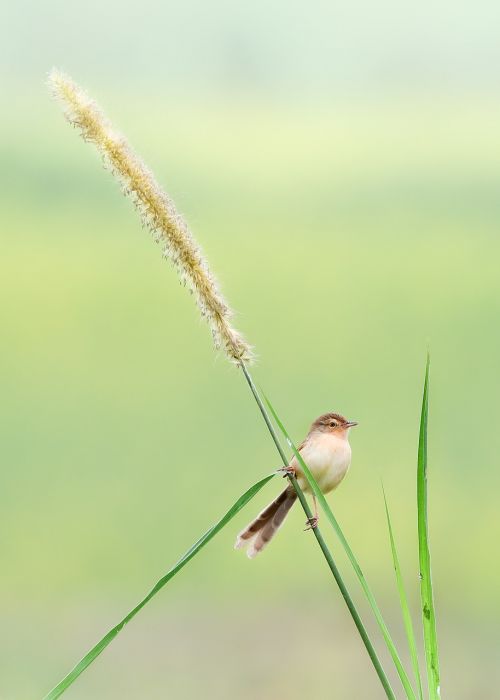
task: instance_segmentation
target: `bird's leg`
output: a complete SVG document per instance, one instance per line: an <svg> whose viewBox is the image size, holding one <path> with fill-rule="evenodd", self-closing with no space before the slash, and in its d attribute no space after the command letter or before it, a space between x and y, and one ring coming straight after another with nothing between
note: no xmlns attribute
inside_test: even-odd
<svg viewBox="0 0 500 700"><path fill-rule="evenodd" d="M314 512L314 516L310 518L305 522L307 526L304 531L305 531L316 528L319 520L319 516L318 512L317 501L316 497L313 493L312 499L313 497Z"/></svg>
<svg viewBox="0 0 500 700"><path fill-rule="evenodd" d="M277 469L277 472L284 472L283 477L291 476L295 477L296 476L296 472L295 468L289 465Z"/></svg>

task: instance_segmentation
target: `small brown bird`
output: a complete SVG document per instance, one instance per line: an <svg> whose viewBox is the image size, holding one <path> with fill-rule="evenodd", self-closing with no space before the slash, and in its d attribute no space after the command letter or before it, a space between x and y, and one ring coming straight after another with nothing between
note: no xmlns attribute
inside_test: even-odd
<svg viewBox="0 0 500 700"><path fill-rule="evenodd" d="M350 421L338 413L328 413L321 416L314 421L307 436L298 449L301 455L317 482L321 490L325 494L335 489L347 473L351 460L351 449L348 439L350 428L358 424L354 421ZM252 559L262 550L277 532L297 497L295 490L291 484L270 504L238 535L235 545L235 550L247 546L247 556ZM294 473L301 488L306 492L311 491L298 461L294 456L285 470ZM313 493L315 515L308 523L308 529L316 527L318 520L318 515L316 499Z"/></svg>

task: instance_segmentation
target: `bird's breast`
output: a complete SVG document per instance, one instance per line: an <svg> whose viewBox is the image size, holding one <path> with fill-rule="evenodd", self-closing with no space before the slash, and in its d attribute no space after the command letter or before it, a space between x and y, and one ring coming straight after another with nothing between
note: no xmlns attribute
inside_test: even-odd
<svg viewBox="0 0 500 700"><path fill-rule="evenodd" d="M301 455L318 483L323 493L327 493L335 489L344 477L349 467L351 459L351 448L347 439L333 434L327 434L311 437L301 451ZM300 486L306 491L310 490L299 464L294 461L293 465L296 469Z"/></svg>

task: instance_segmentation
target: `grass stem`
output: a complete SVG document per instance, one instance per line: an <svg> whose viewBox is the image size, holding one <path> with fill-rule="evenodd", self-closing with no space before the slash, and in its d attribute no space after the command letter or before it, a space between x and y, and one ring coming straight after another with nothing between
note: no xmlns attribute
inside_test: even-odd
<svg viewBox="0 0 500 700"><path fill-rule="evenodd" d="M328 548L318 527L314 527L313 531L319 546L333 575L360 635L382 685L387 696L391 700L395 700L395 696L366 630L346 587L340 573ZM279 453L284 465L288 466L289 462L283 449L270 418L246 365L241 361L241 368ZM290 473L288 477L297 494L302 507L308 519L312 518L312 513L305 496L296 479Z"/></svg>

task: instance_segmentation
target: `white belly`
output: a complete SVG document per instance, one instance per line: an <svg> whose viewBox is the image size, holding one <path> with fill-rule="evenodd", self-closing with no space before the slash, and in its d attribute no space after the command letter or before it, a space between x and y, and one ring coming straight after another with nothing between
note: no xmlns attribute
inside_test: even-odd
<svg viewBox="0 0 500 700"><path fill-rule="evenodd" d="M346 437L330 434L314 435L301 450L301 455L317 482L323 493L327 493L335 489L342 480L347 472L351 461L351 447ZM296 470L298 482L304 491L310 491L308 483L295 457L291 464Z"/></svg>

